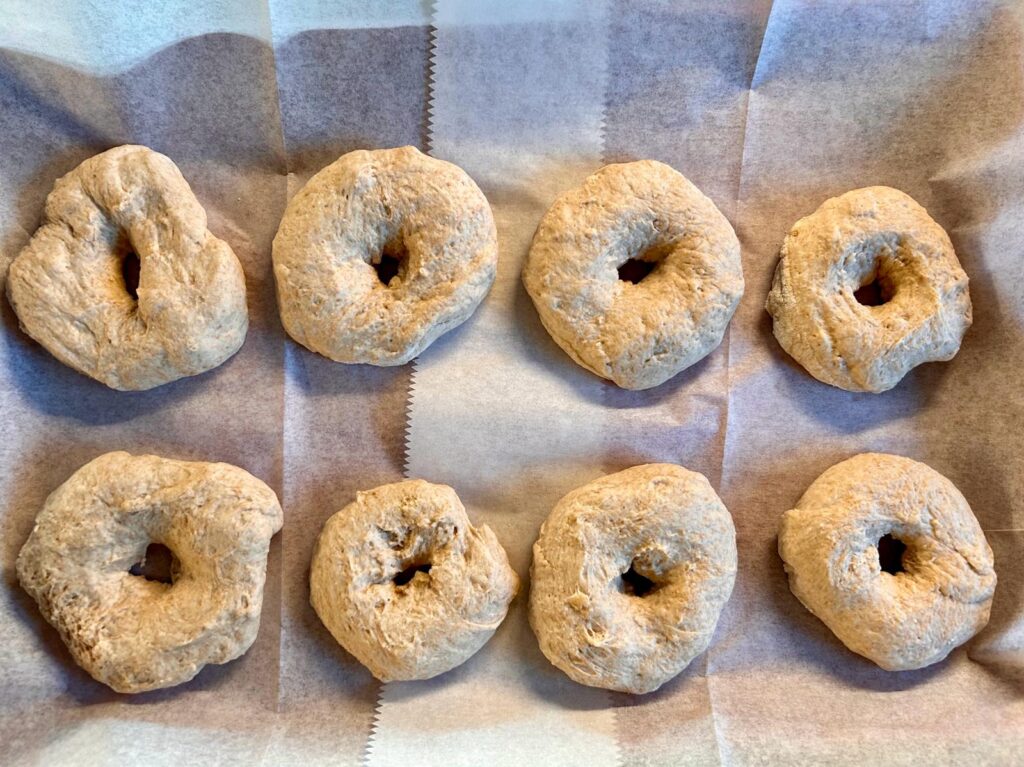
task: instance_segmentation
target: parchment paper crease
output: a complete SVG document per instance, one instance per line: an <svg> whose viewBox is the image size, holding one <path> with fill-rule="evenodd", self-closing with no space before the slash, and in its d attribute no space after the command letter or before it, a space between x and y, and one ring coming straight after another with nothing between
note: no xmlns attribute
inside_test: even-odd
<svg viewBox="0 0 1024 767"><path fill-rule="evenodd" d="M7 764L374 764L943 764L1024 763L1024 469L1024 401L1018 375L1024 356L1024 8L1017 2L951 0L748 2L614 0L540 3L211 0L152 4L9 0L0 13L0 245L5 266L35 228L53 181L92 153L128 141L148 144L176 161L209 213L211 230L231 243L246 269L253 328L240 354L212 373L138 395L114 392L71 372L20 333L5 301L0 339L0 566L0 762ZM545 662L525 622L525 588L495 639L464 667L429 684L385 686L371 748L367 742L381 687L332 641L308 605L307 564L320 525L358 490L410 474L454 484L475 519L494 527L521 576L528 575L530 545L544 516L563 493L603 473L651 460L676 461L707 474L735 517L740 551L740 575L710 652L652 697L632 698L575 686ZM261 633L250 653L179 688L132 698L115 695L80 671L14 579L14 560L46 495L88 459L113 448L236 463L268 481L282 497L287 523L272 547ZM335 366L286 340L274 304L269 245L288 197L315 171L349 149L412 143L465 166L491 199L501 237L500 279L474 319L423 354L413 386L409 370ZM742 239L747 291L724 343L703 362L653 392L625 393L580 370L547 338L517 278L534 227L551 200L605 162L645 157L668 161L712 196ZM791 595L774 548L778 518L825 467L865 449L898 452L927 462L958 484L988 532L1000 579L989 629L943 664L921 672L887 674L847 651ZM817 383L780 351L762 306L788 226L834 194L877 182L907 190L948 230L971 282L975 323L955 361L919 368L889 394L857 396ZM431 24L436 35L432 85L428 82ZM405 453L406 397L412 387L408 449Z"/></svg>

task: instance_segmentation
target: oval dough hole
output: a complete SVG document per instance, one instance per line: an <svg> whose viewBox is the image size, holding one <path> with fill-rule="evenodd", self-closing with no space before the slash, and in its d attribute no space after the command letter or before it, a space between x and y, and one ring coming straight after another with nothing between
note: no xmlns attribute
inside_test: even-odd
<svg viewBox="0 0 1024 767"><path fill-rule="evenodd" d="M632 258L627 261L618 268L618 276L620 280L635 284L639 283L653 271L657 267L658 262L644 260L640 258Z"/></svg>
<svg viewBox="0 0 1024 767"><path fill-rule="evenodd" d="M133 251L129 251L122 257L121 269L125 287L126 290L133 300L138 300L138 289L140 276L141 264L140 260L137 254Z"/></svg>
<svg viewBox="0 0 1024 767"><path fill-rule="evenodd" d="M422 564L412 564L405 568L393 577L393 581L396 586L404 586L412 580L418 572L429 574L432 565L428 563Z"/></svg>
<svg viewBox="0 0 1024 767"><path fill-rule="evenodd" d="M147 580L167 584L171 584L175 581L180 570L180 564L170 549L160 543L150 543L141 560L129 569L130 575L142 577Z"/></svg>
<svg viewBox="0 0 1024 767"><path fill-rule="evenodd" d="M878 541L877 547L881 571L894 575L905 571L903 563L903 557L907 547L902 541L888 534Z"/></svg>
<svg viewBox="0 0 1024 767"><path fill-rule="evenodd" d="M621 579L623 593L631 596L644 597L656 589L657 584L653 581L637 572L631 564L628 570L622 574Z"/></svg>

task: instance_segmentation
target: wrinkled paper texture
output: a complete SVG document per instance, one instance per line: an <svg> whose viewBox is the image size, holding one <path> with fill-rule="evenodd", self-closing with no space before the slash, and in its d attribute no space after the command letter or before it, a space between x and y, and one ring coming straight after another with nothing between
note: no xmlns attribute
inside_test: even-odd
<svg viewBox="0 0 1024 767"><path fill-rule="evenodd" d="M52 182L90 155L120 143L145 143L175 160L209 214L210 230L230 243L246 270L252 328L240 354L213 372L143 393L117 393L71 371L22 334L5 300L0 345L2 588L0 592L0 761L12 764L216 764L494 763L707 764L1020 763L1024 758L1024 505L1024 400L1016 373L1024 360L1024 10L1016 2L846 1L472 3L467 0L360 2L220 0L151 4L9 0L0 30L0 244L4 269L38 224ZM131 697L114 694L80 670L14 578L15 558L46 495L95 455L116 449L238 464L271 484L285 506L285 527L272 546L260 636L248 655L177 688ZM498 225L502 259L495 288L473 318L426 350L414 369L336 365L286 340L274 304L269 245L288 198L317 170L350 149L414 144L466 167L489 196ZM710 650L656 694L634 697L575 686L544 660L525 621L530 547L547 512L565 492L602 474L649 461L674 461L706 474L733 514L738 534L740 573ZM742 246L747 291L720 349L670 382L647 392L624 392L579 369L546 335L517 277L533 230L550 201L604 163L641 158L669 162L711 197L734 224ZM839 460L869 449L906 454L949 476L971 503L995 552L999 580L990 627L944 663L919 672L889 673L850 653L790 593L774 546L779 517L820 473ZM763 304L787 228L830 196L872 183L894 185L915 197L949 233L970 281L975 321L954 361L923 366L885 395L847 393L815 381L780 350ZM381 686L333 641L308 605L308 559L322 523L363 489L401 478L403 472L455 485L474 519L496 530L525 586L494 640L463 667L430 683Z"/></svg>

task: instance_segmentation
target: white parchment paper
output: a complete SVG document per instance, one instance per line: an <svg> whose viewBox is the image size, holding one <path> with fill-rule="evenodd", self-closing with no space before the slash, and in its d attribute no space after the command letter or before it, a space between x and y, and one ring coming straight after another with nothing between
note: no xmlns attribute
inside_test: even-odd
<svg viewBox="0 0 1024 767"><path fill-rule="evenodd" d="M246 270L252 327L242 352L216 371L143 394L115 393L68 370L20 333L5 301L0 345L0 566L0 762L7 764L504 764L1016 764L1024 761L1024 532L1024 404L1017 373L1024 358L1024 12L1017 1L898 0L489 3L465 0L361 2L230 0L159 3L10 1L0 12L0 243L5 265L35 228L52 182L91 154L126 141L146 143L175 160ZM238 464L269 482L282 498L287 522L272 546L261 634L248 655L172 690L131 697L115 695L79 670L14 578L14 560L46 495L90 458L114 448ZM269 246L287 198L316 170L350 149L415 144L466 167L489 196L499 227L502 265L494 290L471 321L430 348L412 370L335 365L287 341L274 306ZM708 475L736 519L740 575L710 651L660 692L637 698L578 687L545 662L524 619L530 546L541 522L561 494L604 473L651 460L675 461ZM625 393L577 368L546 336L517 278L532 232L550 201L605 162L644 157L667 161L699 185L733 222L742 242L747 291L724 343L709 358L652 392ZM994 548L999 581L990 627L941 665L919 672L890 674L849 653L790 594L774 547L778 518L825 467L865 449L897 452L925 461L952 479L971 502ZM776 344L762 304L788 226L834 194L876 182L900 187L918 199L949 232L970 280L976 321L955 361L921 367L884 395L849 394L811 380ZM495 528L525 586L495 639L465 666L430 683L381 686L331 639L308 605L308 560L321 524L360 490L409 474L454 484L475 519Z"/></svg>
<svg viewBox="0 0 1024 767"><path fill-rule="evenodd" d="M1020 317L1020 227L1011 256L976 239L973 231L1001 204L1014 222L1021 196L976 188L954 191L977 162L996 172L985 147L997 148L1003 162L1018 144L1020 87L1019 18L1008 6L948 3L611 3L605 78L579 82L577 64L591 61L594 34L580 39L554 21L518 27L492 15L484 24L462 17L456 31L446 29L442 1L435 64L434 153L465 165L485 186L501 223L502 274L491 298L472 326L422 356L413 387L409 449L411 474L453 483L478 517L498 530L522 575L527 575L523 557L553 502L600 467L601 474L643 461L672 460L702 471L718 486L737 523L740 552L739 582L711 651L660 693L640 699L614 695L620 756L627 763L911 763L970 759L1007 764L1021 757L1023 710L1013 672L993 666L997 647L1009 651L1019 639L1021 569L1011 551L1020 546L1019 512L1000 487L1020 487L1020 443L998 423L1020 417L1024 401L1003 366L1021 353L1018 321L985 308L1011 304ZM748 291L725 344L705 361L655 392L627 393L582 374L540 331L517 276L545 201L579 181L570 171L555 169L553 188L528 172L537 115L542 113L547 163L588 166L587 124L570 110L598 87L605 88L604 157L623 160L652 157L671 163L703 187L734 221L743 241ZM952 478L968 494L996 549L1001 583L992 629L943 665L916 673L890 674L849 653L790 594L774 547L779 516L821 471L844 457L868 450L899 452L924 460ZM891 184L911 193L948 227L972 279L977 323L955 363L924 367L886 395L855 395L821 385L792 363L773 340L763 305L782 238L791 224L832 195L869 184ZM501 765L534 762L539 747L559 761L557 732L570 739L580 728L569 716L526 738L516 726L544 713L557 692L531 697L516 692L551 674L512 612L510 623L475 662L487 666L426 686L386 686L371 754L408 758L436 743L452 745L437 762L470 763L481 754ZM546 84L531 76L537 62L558 75ZM598 739L579 760L605 757ZM565 146L557 137L575 132L582 138ZM575 388L569 400L558 383ZM497 104L484 108L481 91Z"/></svg>

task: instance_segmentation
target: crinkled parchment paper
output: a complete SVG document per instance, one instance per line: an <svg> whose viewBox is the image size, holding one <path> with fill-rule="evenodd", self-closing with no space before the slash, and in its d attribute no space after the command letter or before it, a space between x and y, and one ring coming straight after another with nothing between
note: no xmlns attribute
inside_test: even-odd
<svg viewBox="0 0 1024 767"><path fill-rule="evenodd" d="M114 393L64 367L21 333L5 301L0 339L1 474L0 761L13 764L214 764L712 764L1019 763L1024 760L1024 468L1024 399L1017 374L1024 358L1024 12L1016 2L853 1L479 3L468 0L357 2L234 0L157 3L7 0L0 25L0 244L5 266L37 225L52 181L97 151L125 142L145 143L175 159L210 215L210 228L232 245L246 269L252 326L242 352L216 371L144 393ZM283 499L287 523L272 548L260 638L243 660L207 669L183 687L132 697L116 695L81 672L14 579L14 560L46 495L88 459L112 449L236 463L269 482ZM476 316L403 369L335 365L286 340L274 304L269 245L287 199L315 171L349 149L415 144L468 169L493 203L502 250L498 281ZM677 462L708 475L736 519L740 574L710 651L660 692L640 698L577 687L545 662L525 621L530 546L549 509L567 491L604 473L652 460ZM534 228L550 201L605 162L648 157L670 163L702 188L732 221L742 242L747 292L720 349L652 392L625 393L577 368L546 335L517 279ZM848 651L790 595L774 546L778 518L828 465L870 449L921 459L952 479L970 501L993 546L999 578L991 626L943 664L919 672L887 673ZM762 305L787 228L830 196L869 184L891 184L913 195L949 233L971 281L975 322L953 362L923 366L881 396L848 393L817 383L780 350ZM462 668L429 683L381 685L335 644L308 605L307 564L321 524L360 489L400 478L402 472L455 485L474 519L495 528L525 586L495 639Z"/></svg>

